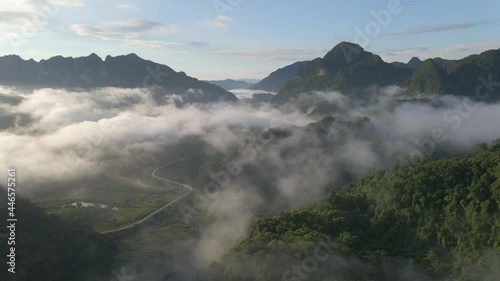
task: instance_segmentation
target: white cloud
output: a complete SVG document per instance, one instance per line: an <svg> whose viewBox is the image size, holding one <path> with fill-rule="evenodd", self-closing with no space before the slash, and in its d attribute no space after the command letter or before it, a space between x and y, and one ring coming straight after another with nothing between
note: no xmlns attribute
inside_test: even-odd
<svg viewBox="0 0 500 281"><path fill-rule="evenodd" d="M134 45L148 47L161 47L168 46L179 45L179 43L175 42L170 42L155 40L146 40L130 39L132 40L127 40L126 39L125 44L130 45Z"/></svg>
<svg viewBox="0 0 500 281"><path fill-rule="evenodd" d="M464 29L475 27L483 25L493 23L490 21L478 21L476 22L466 22L456 23L441 25L432 25L420 26L409 29L402 31L388 34L391 35L399 36L408 35L417 35L427 33L441 32L446 31Z"/></svg>
<svg viewBox="0 0 500 281"><path fill-rule="evenodd" d="M430 58L440 57L446 59L460 59L473 54L478 54L487 50L494 49L498 49L500 46L500 40L492 40L490 41L467 42L439 48L423 47L419 47L395 49L383 50L379 52L375 50L375 52L380 54L383 59L390 62L395 61L406 62L413 57L418 57L423 60Z"/></svg>
<svg viewBox="0 0 500 281"><path fill-rule="evenodd" d="M128 33L110 30L92 26L88 25L79 24L71 25L71 29L79 36L91 36L106 40L129 39L137 37L139 35L136 33Z"/></svg>
<svg viewBox="0 0 500 281"><path fill-rule="evenodd" d="M58 5L62 7L81 7L85 6L85 0L29 0L26 2L32 2L30 3L35 6L52 5Z"/></svg>
<svg viewBox="0 0 500 281"><path fill-rule="evenodd" d="M82 36L94 36L104 39L135 38L142 33L149 32L157 34L167 35L174 34L179 32L179 27L175 24L164 24L159 22L135 19L124 21L114 21L95 26L80 24L75 24L71 26L73 31Z"/></svg>
<svg viewBox="0 0 500 281"><path fill-rule="evenodd" d="M142 11L142 8L141 8L137 6L132 4L120 3L118 4L116 4L115 7L119 9L130 10Z"/></svg>
<svg viewBox="0 0 500 281"><path fill-rule="evenodd" d="M4 26L10 28L18 26L22 26L24 24L28 21L32 19L33 15L33 14L27 11L8 11L0 10L0 26Z"/></svg>
<svg viewBox="0 0 500 281"><path fill-rule="evenodd" d="M8 26L11 32L13 27L17 26L18 30L29 24L40 28L44 26L48 23L47 19L56 16L62 8L71 7L83 7L85 3L83 0L77 0L73 1L67 0L30 0L20 1L0 0L0 27L4 26Z"/></svg>
<svg viewBox="0 0 500 281"><path fill-rule="evenodd" d="M126 44L146 46L147 47L159 47L177 44L172 42L167 42L159 40L145 40L138 38L142 35L148 33L159 35L170 35L179 32L179 27L174 24L164 24L159 22L135 19L124 21L118 21L108 22L97 26L81 24L75 24L71 25L71 29L79 36L87 36L96 37L105 40L119 40Z"/></svg>
<svg viewBox="0 0 500 281"><path fill-rule="evenodd" d="M229 176L228 184L222 185L214 179L215 191L203 209L210 218L192 255L202 263L216 259L247 233L252 217L259 212L271 193L279 206L285 204L295 207L321 196L326 186L341 187L346 173L358 176L388 167L394 159L409 158L412 152L423 149L415 140L427 140L435 128L443 129L448 140L443 146L471 148L482 142L488 142L499 137L498 126L490 120L500 120L500 104L478 104L468 118L463 118L460 128L454 130L451 123L444 122L443 113L465 103L463 98L445 96L437 97L438 103L403 102L396 99L402 90L397 87L381 88L372 102L359 104L350 97L334 92L314 93L298 96L314 104L322 100L335 107L334 117L338 120L322 129L329 133L319 139L311 129L293 129L314 121L311 117L296 111L280 111L272 106L252 107L241 103L231 104L187 105L181 108L171 104L159 105L154 102L153 95L148 89L128 89L104 88L78 92L52 89L41 89L28 93L0 87L2 94L14 96L21 95L25 98L19 105L5 106L5 112L12 114L29 114L33 122L0 131L0 170L15 167L23 174L24 195L37 188L54 187L53 183L60 175L62 187L74 190L78 179L87 187L100 175L116 177L130 183L148 180L151 171L161 163L173 160L164 154L165 147L185 136L195 134L219 150L237 146L241 156L232 162L241 166L252 165L252 172ZM279 137L263 143L259 136L271 126L290 126L290 137ZM350 122L360 116L368 116L371 123L353 130ZM113 173L123 166L129 167L127 173ZM0 182L6 182L6 174L0 174ZM253 180L257 172L259 181ZM214 168L213 173L220 172Z"/></svg>
<svg viewBox="0 0 500 281"><path fill-rule="evenodd" d="M3 93L14 96L22 95L25 99L18 105L5 108L6 113L17 115L29 115L33 121L28 124L15 126L0 132L0 140L4 148L0 151L0 169L6 165L12 165L24 171L26 181L41 181L58 178L54 170L54 163L69 167L67 176L69 180L76 176L85 176L113 163L106 160L110 153L127 159L152 155L166 143L177 140L181 137L193 134L202 136L215 145L225 147L230 140L237 140L238 136L227 129L233 126L240 125L251 127L267 127L280 112L271 107L264 108L259 112L248 106L243 105L219 104L207 106L187 106L180 109L172 103L162 106L154 102L153 94L146 89L130 89L108 88L96 89L89 92L71 92L66 90L48 89L35 90L31 93L17 92L13 89L0 87ZM295 119L303 125L311 120L294 112ZM84 155L72 155L77 151L88 146L91 151Z"/></svg>
<svg viewBox="0 0 500 281"><path fill-rule="evenodd" d="M112 21L107 24L109 29L113 29L122 32L144 32L148 31L161 34L168 35L180 32L179 31L179 27L174 24L164 24L159 22L144 20L134 19L124 21Z"/></svg>
<svg viewBox="0 0 500 281"><path fill-rule="evenodd" d="M215 19L198 22L201 24L209 28L216 29L226 29L233 21L233 19L231 17L223 15L220 15L215 18Z"/></svg>
<svg viewBox="0 0 500 281"><path fill-rule="evenodd" d="M0 31L3 31L4 37L13 48L16 53L19 53L19 47L27 43L28 39L33 37L41 32L46 30L52 19L60 13L63 8L67 8L84 7L85 0L77 0L73 1L67 0L30 0L20 1L0 0Z"/></svg>
<svg viewBox="0 0 500 281"><path fill-rule="evenodd" d="M38 12L42 9L56 9L62 7L82 7L86 4L84 0L22 0L18 1L4 0L0 0L0 10L5 11L23 11Z"/></svg>

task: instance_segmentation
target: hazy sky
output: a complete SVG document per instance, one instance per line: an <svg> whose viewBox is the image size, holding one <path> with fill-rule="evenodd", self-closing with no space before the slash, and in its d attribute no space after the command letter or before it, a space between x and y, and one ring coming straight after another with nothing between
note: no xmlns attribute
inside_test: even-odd
<svg viewBox="0 0 500 281"><path fill-rule="evenodd" d="M0 55L19 54L24 58L45 59L54 55L73 56L86 56L93 52L101 56L135 53L144 58L156 61L200 79L249 78L262 78L276 69L299 60L305 60L321 57L336 44L341 41L357 42L368 50L379 54L387 61L407 61L413 56L424 58L439 56L447 58L458 58L485 50L500 47L500 40L498 36L500 0L473 1L457 0L362 0L352 1L330 0L163 0L122 1L104 0L0 0L0 31L3 35L0 39ZM376 21L376 14L382 15L383 20Z"/></svg>

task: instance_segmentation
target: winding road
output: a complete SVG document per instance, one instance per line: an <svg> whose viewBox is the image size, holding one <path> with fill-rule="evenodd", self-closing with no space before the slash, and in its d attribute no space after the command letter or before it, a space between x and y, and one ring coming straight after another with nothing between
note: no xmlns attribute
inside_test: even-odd
<svg viewBox="0 0 500 281"><path fill-rule="evenodd" d="M171 165L181 161L184 161L192 156L189 156L160 166L153 170L151 175L152 177L166 182L178 185L190 191L182 196L175 199L175 200L171 201L157 209L143 218L135 222L130 225L119 228L101 232L99 233L103 234L111 234L121 232L132 228L142 224L150 219L160 212L169 207L188 196L193 192L193 188L191 186L158 176L156 173L158 170L169 165Z"/></svg>

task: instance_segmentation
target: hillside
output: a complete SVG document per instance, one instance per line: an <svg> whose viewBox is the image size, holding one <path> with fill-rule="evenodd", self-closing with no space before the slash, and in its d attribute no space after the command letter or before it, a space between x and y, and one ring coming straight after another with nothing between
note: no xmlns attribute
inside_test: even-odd
<svg viewBox="0 0 500 281"><path fill-rule="evenodd" d="M429 280L498 280L500 276L499 264L500 254L500 140L490 148L483 145L481 153L468 157L430 161L420 166L407 166L393 171L381 172L352 182L340 191L333 191L322 201L301 209L257 221L251 229L250 237L237 245L219 261L212 264L211 268L205 275L205 280Z"/></svg>
<svg viewBox="0 0 500 281"><path fill-rule="evenodd" d="M107 56L104 61L94 53L86 57L75 58L58 56L38 62L31 60L24 60L20 57L15 55L0 57L0 84L7 86L12 86L31 89L47 87L54 88L82 88L86 89L100 87L118 87L123 88L150 87L155 88L157 93L164 95L174 94L183 96L187 101L202 102L233 101L238 100L234 95L219 87L188 76L183 72L177 72L168 66L145 60L134 54L113 57Z"/></svg>
<svg viewBox="0 0 500 281"><path fill-rule="evenodd" d="M294 79L286 83L284 87L278 93L273 101L275 104L281 104L299 96L302 93L308 93L314 91L341 91L345 93L350 93L375 84L382 86L399 83L407 79L412 73L411 69L397 67L389 63L384 62L379 56L364 50L363 48L356 44L345 42L341 42L336 46L322 58L318 58L302 67L297 73Z"/></svg>
<svg viewBox="0 0 500 281"><path fill-rule="evenodd" d="M257 90L261 90L273 92L277 92L281 90L285 84L295 76L298 70L310 61L300 61L302 62L297 62L279 69L273 72L265 78L258 83L250 87L250 89Z"/></svg>
<svg viewBox="0 0 500 281"><path fill-rule="evenodd" d="M16 201L15 210L18 221L16 225L16 268L15 279L9 279L11 274L7 272L6 264L7 242L6 244L7 229L3 226L0 233L2 237L0 245L2 269L0 273L0 280L42 280L46 281L87 280L98 280L96 276L110 276L115 250L114 242L106 236L97 233L88 228L75 223L60 219L54 216L50 216L27 200L17 197ZM7 216L7 200L7 192L3 187L0 191L0 207L2 211L1 221L6 222Z"/></svg>

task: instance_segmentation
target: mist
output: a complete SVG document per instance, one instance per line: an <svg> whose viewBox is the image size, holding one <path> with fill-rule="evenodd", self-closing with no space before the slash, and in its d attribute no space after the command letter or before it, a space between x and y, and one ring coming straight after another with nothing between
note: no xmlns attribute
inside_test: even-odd
<svg viewBox="0 0 500 281"><path fill-rule="evenodd" d="M210 150L210 155L231 154L230 160L209 171L209 180L191 182L205 184L196 188L192 205L206 213L206 217L199 222L200 238L191 242L190 264L198 268L206 267L210 262L220 259L225 252L246 236L254 218L292 209L317 200L329 189L340 189L349 180L403 164L416 166L432 154L461 155L475 152L480 143L490 143L500 136L500 103L491 104L454 96L431 96L426 99L409 101L400 87L366 88L364 97L347 96L339 92L318 92L303 94L289 104L280 107L265 103L257 105L248 103L186 104L178 103L183 97L169 96L160 100L150 89L101 88L90 91L72 91L61 89L41 89L29 92L7 87L0 88L0 116L2 127L0 134L0 167L5 170L14 166L19 172L19 181L23 183L19 192L22 196L35 197L48 193L55 187L77 197L85 193L85 185L74 185L75 182L104 175L137 187L145 187L153 167L178 159L165 159L164 149L190 136L200 137ZM201 207L195 203L201 198L207 202ZM0 180L6 182L6 175L2 173Z"/></svg>

